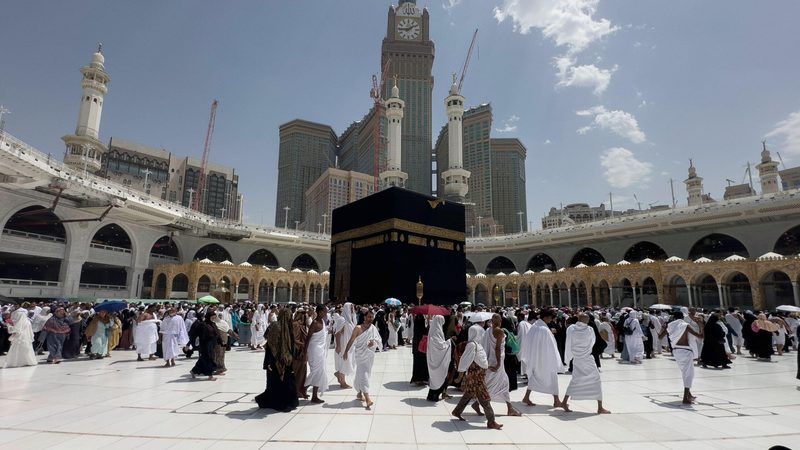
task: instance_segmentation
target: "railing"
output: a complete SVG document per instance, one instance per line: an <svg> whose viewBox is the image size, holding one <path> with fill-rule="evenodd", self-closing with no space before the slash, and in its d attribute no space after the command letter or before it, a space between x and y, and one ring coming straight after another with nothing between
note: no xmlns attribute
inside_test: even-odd
<svg viewBox="0 0 800 450"><path fill-rule="evenodd" d="M21 237L29 239L34 239L38 240L56 242L60 243L64 243L67 241L65 239L60 237L54 236L44 235L16 230L5 228L2 230L2 234L12 236Z"/></svg>
<svg viewBox="0 0 800 450"><path fill-rule="evenodd" d="M30 286L41 287L59 287L61 283L56 281L34 280L16 279L0 278L0 285Z"/></svg>
<svg viewBox="0 0 800 450"><path fill-rule="evenodd" d="M154 253L150 253L150 257L152 258L161 259L169 261L173 261L178 262L180 258L171 256L158 254Z"/></svg>
<svg viewBox="0 0 800 450"><path fill-rule="evenodd" d="M78 287L82 289L101 290L113 290L122 291L127 290L127 286L121 285L108 285L98 284L80 283Z"/></svg>
<svg viewBox="0 0 800 450"><path fill-rule="evenodd" d="M111 251L115 252L131 254L131 250L129 249L118 247L100 244L94 243L90 243L90 247L98 249Z"/></svg>

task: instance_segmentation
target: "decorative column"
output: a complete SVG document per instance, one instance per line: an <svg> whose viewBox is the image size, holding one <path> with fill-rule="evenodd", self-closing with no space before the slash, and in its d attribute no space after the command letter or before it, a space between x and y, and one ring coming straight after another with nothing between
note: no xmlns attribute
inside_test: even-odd
<svg viewBox="0 0 800 450"><path fill-rule="evenodd" d="M632 285L633 303L633 307L636 308L637 306L637 289L636 285Z"/></svg>
<svg viewBox="0 0 800 450"><path fill-rule="evenodd" d="M692 288L693 288L691 284L687 284L686 287L687 287L687 291L689 306L692 307L693 307L693 297Z"/></svg>
<svg viewBox="0 0 800 450"><path fill-rule="evenodd" d="M717 283L719 304L721 309L724 309L725 306L724 301L723 287L721 283Z"/></svg>
<svg viewBox="0 0 800 450"><path fill-rule="evenodd" d="M800 307L800 288L797 281L791 281L792 287L793 295L795 306L796 306Z"/></svg>
<svg viewBox="0 0 800 450"><path fill-rule="evenodd" d="M553 305L554 305L554 300L553 289L551 285L549 288L550 300L550 304Z"/></svg>
<svg viewBox="0 0 800 450"><path fill-rule="evenodd" d="M273 284L272 287L272 302L270 303L275 304L276 302L276 294L277 288L276 284Z"/></svg>
<svg viewBox="0 0 800 450"><path fill-rule="evenodd" d="M305 286L304 301L302 302L307 303L312 303L310 302L309 301L310 297L309 296L309 286L307 285Z"/></svg>

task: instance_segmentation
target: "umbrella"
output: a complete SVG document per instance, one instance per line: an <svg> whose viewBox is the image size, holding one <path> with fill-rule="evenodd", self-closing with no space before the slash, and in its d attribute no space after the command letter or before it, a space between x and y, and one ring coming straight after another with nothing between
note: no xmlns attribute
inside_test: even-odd
<svg viewBox="0 0 800 450"><path fill-rule="evenodd" d="M397 306L401 305L401 301L395 298L387 298L384 303L388 305Z"/></svg>
<svg viewBox="0 0 800 450"><path fill-rule="evenodd" d="M106 311L109 313L118 312L126 308L127 308L127 303L123 301L119 300L106 300L94 306L93 308L95 312Z"/></svg>
<svg viewBox="0 0 800 450"><path fill-rule="evenodd" d="M471 307L473 305L472 303L468 301L464 301L459 304L459 306L466 307Z"/></svg>
<svg viewBox="0 0 800 450"><path fill-rule="evenodd" d="M490 312L476 312L474 313L466 313L465 315L469 320L470 322L475 323L482 322L488 320L492 318L494 314Z"/></svg>
<svg viewBox="0 0 800 450"><path fill-rule="evenodd" d="M776 308L777 311L788 312L800 312L800 307L799 307L792 305L781 305Z"/></svg>
<svg viewBox="0 0 800 450"><path fill-rule="evenodd" d="M670 310L673 308L672 305L662 304L653 304L647 309L654 310Z"/></svg>
<svg viewBox="0 0 800 450"><path fill-rule="evenodd" d="M219 300L214 297L210 295L207 295L202 297L197 300L197 303L206 304L220 304Z"/></svg>
<svg viewBox="0 0 800 450"><path fill-rule="evenodd" d="M418 315L440 315L445 316L450 314L450 310L444 307L435 305L422 305L420 306L416 306L412 308L411 313Z"/></svg>

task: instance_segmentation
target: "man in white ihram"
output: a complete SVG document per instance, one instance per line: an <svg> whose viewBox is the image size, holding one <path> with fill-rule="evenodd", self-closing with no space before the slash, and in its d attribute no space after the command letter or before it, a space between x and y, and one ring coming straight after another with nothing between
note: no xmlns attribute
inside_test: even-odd
<svg viewBox="0 0 800 450"><path fill-rule="evenodd" d="M566 362L572 361L572 378L560 406L567 412L571 412L568 403L570 398L581 400L596 400L598 405L597 414L607 414L611 412L603 408L601 382L600 374L592 354L592 349L596 339L593 329L587 325L590 318L586 313L581 313L578 317L578 322L568 327L566 333L565 358Z"/></svg>
<svg viewBox="0 0 800 450"><path fill-rule="evenodd" d="M528 382L527 390L523 399L523 403L529 406L536 406L530 399L531 390L552 395L554 400L553 408L562 407L559 398L558 374L563 373L564 369L554 336L548 325L553 319L554 313L550 310L545 310L540 313L540 319L536 321L526 335L520 356L526 367Z"/></svg>

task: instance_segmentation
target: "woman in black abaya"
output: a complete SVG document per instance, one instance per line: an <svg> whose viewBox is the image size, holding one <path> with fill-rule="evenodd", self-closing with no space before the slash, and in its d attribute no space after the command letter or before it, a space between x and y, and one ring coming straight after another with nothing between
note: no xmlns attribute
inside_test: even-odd
<svg viewBox="0 0 800 450"><path fill-rule="evenodd" d="M269 326L267 331L264 363L263 367L267 372L267 382L266 391L254 398L260 408L268 408L286 412L296 409L299 405L298 394L293 367L294 344L292 314L291 309L283 308L278 314L278 320Z"/></svg>
<svg viewBox="0 0 800 450"><path fill-rule="evenodd" d="M412 352L413 356L413 366L411 382L421 385L427 382L429 378L426 354L419 351L419 346L423 336L427 336L428 330L426 326L424 315L416 314L414 315L413 330Z"/></svg>
<svg viewBox="0 0 800 450"><path fill-rule="evenodd" d="M703 367L712 366L716 368L729 368L730 360L727 355L724 342L725 338L725 333L720 325L718 315L714 312L709 318L704 327L704 341L701 354L701 359Z"/></svg>

